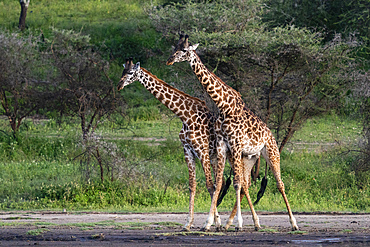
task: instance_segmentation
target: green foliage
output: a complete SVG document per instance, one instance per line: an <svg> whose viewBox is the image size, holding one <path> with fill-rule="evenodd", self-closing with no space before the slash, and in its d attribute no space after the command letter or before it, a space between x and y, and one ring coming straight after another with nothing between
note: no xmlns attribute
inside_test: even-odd
<svg viewBox="0 0 370 247"><path fill-rule="evenodd" d="M199 53L207 67L214 68L224 81L240 92L248 107L265 121L271 129L276 132L276 138L281 151L295 133L308 119L325 113L337 107L341 99L362 74L350 54L358 44L354 39L345 40L339 33L328 43L323 44L323 33L291 25L268 28L261 18L265 10L259 1L250 1L247 9L244 1L210 1L202 2L186 1L184 2L153 9L149 13L157 30L163 33L168 40L173 40L179 30L183 31L190 36L190 41L194 43L200 43Z"/></svg>
<svg viewBox="0 0 370 247"><path fill-rule="evenodd" d="M359 49L359 54L364 57L369 58L369 38L370 12L370 2L366 0L343 1L339 0L328 1L310 0L296 1L292 0L284 1L273 1L267 0L265 2L268 10L263 16L263 20L272 27L288 25L294 25L300 27L306 27L312 29L324 30L325 38L327 41L333 38L336 33L341 33L347 36L357 36L363 43Z"/></svg>
<svg viewBox="0 0 370 247"><path fill-rule="evenodd" d="M200 33L218 33L223 37L227 37L240 30L249 30L254 28L258 28L260 18L259 16L263 10L260 2L251 0L245 1L233 1L229 0L219 1L190 1L192 0L181 3L173 3L162 7L158 6L148 10L149 15L155 26L162 34L168 38L174 38L173 35L177 35L177 31L183 31L189 34Z"/></svg>

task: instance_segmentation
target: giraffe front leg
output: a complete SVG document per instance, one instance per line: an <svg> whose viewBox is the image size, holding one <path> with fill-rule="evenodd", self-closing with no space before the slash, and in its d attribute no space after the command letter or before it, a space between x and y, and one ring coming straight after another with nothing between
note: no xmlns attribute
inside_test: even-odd
<svg viewBox="0 0 370 247"><path fill-rule="evenodd" d="M222 225L220 216L218 212L217 207L216 207L214 216L214 220L216 228L216 231L221 231L222 229Z"/></svg>
<svg viewBox="0 0 370 247"><path fill-rule="evenodd" d="M217 142L217 166L215 180L216 188L213 193L212 198L210 210L207 220L204 225L202 229L204 231L209 231L210 227L213 223L215 218L218 214L217 209L217 201L221 190L223 179L223 173L225 164L226 156L226 146L222 140L221 140ZM216 227L220 228L221 226L221 221L217 222L216 220Z"/></svg>
<svg viewBox="0 0 370 247"><path fill-rule="evenodd" d="M224 227L226 231L228 230L233 223L235 216L237 212L237 203L235 202L233 209L226 224L225 223L225 227ZM241 192L241 200L240 198L241 202L244 195L243 189Z"/></svg>
<svg viewBox="0 0 370 247"><path fill-rule="evenodd" d="M186 161L188 166L189 178L189 213L187 221L183 228L184 231L190 231L190 228L193 227L194 217L194 201L196 189L196 178L195 165L194 158L191 152L185 148L184 147L185 159Z"/></svg>
<svg viewBox="0 0 370 247"><path fill-rule="evenodd" d="M194 206L195 188L197 186L189 186L189 190L190 194L189 199L189 213L187 221L188 222L184 225L183 230L186 231L190 231L190 228L193 227L194 219Z"/></svg>
<svg viewBox="0 0 370 247"><path fill-rule="evenodd" d="M243 221L241 211L241 195L240 197L241 188L240 183L235 183L234 186L236 193L236 211L237 221L235 229L236 232L242 230Z"/></svg>
<svg viewBox="0 0 370 247"><path fill-rule="evenodd" d="M212 199L210 211L207 219L202 229L200 230L205 231L209 231L211 226L213 223L216 218L216 226L219 231L221 228L221 220L218 214L216 204L217 206L217 202L218 196L222 186L221 182L216 180L216 189L212 197Z"/></svg>

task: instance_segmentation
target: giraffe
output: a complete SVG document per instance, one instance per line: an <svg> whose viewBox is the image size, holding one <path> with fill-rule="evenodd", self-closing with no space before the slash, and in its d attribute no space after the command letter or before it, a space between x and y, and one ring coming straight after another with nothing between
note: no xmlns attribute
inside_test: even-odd
<svg viewBox="0 0 370 247"><path fill-rule="evenodd" d="M118 90L122 89L133 82L138 81L152 94L162 103L179 117L183 124L179 137L182 143L189 174L189 190L190 194L189 201L189 213L187 221L183 229L189 231L193 224L194 220L194 200L196 189L195 157L198 157L202 165L206 179L206 186L212 198L214 190L214 185L211 172L211 165L215 164L217 155L215 152L216 140L214 126L216 118L208 109L204 101L186 94L162 81L145 69L141 67L139 61L135 66L131 58L126 60L122 76L119 83ZM216 208L214 215L217 229L221 227L221 220Z"/></svg>
<svg viewBox="0 0 370 247"><path fill-rule="evenodd" d="M241 201L241 189L243 189L252 213L255 229L260 229L259 220L252 203L248 190L251 183L250 178L251 170L256 160L262 155L265 159L274 175L278 189L283 197L290 218L290 222L293 230L298 230L297 224L290 207L281 178L280 169L280 156L276 141L266 124L251 111L246 106L238 92L229 86L213 73L207 69L195 51L199 44L191 45L189 42L189 36L185 35L185 40L181 34L178 43L173 53L167 60L166 64L171 65L177 62L188 61L193 71L202 85L219 109L220 113L221 129L217 135L217 147L218 159L216 181L216 189L212 198L217 198L221 188L221 181L217 179L222 175L226 152L229 151L233 160L233 164L234 178L233 183L236 193L236 208L237 220L236 231L242 229L242 220L240 203ZM212 199L210 213L203 230L209 230L213 220L210 216L216 207ZM227 230L232 223L234 210L228 220L225 226Z"/></svg>

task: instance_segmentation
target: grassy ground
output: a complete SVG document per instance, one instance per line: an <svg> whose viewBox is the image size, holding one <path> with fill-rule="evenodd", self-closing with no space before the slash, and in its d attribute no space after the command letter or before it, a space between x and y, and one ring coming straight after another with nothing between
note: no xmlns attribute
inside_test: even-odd
<svg viewBox="0 0 370 247"><path fill-rule="evenodd" d="M3 210L12 209L54 209L122 211L187 211L188 204L187 171L180 142L176 136L182 125L178 119L164 119L166 120L129 122L124 129L115 122L106 122L98 131L105 139L115 143L126 159L122 166L125 174L131 174L114 182L101 183L94 180L85 182L79 161L74 159L80 151L77 125L65 125L57 129L52 121L27 122L28 129L21 132L24 141L19 143L9 142L3 135L1 143L0 181L0 206ZM283 180L285 184L288 196L294 211L369 211L369 201L370 197L368 183L359 187L354 173L350 171L351 158L343 154L344 143L350 144L359 134L360 127L356 121L330 115L325 118L315 119L307 123L303 129L299 131L290 145L291 149L283 152L281 166ZM284 203L275 185L273 177L269 174L269 184L265 195L255 209L259 210L278 211L285 210ZM204 176L199 163L197 167L198 182L196 204L196 211L208 211L210 200L205 188ZM232 188L220 206L220 210L230 210L234 202L234 192ZM316 129L316 138L305 142L308 148L303 145L296 147L295 141L300 142L307 133L311 133L312 129ZM253 185L250 191L252 198L256 197L260 182ZM1 119L2 127L6 129L6 119ZM340 143L329 148L325 143ZM249 210L245 201L244 209ZM225 171L229 172L229 165Z"/></svg>
<svg viewBox="0 0 370 247"><path fill-rule="evenodd" d="M127 119L115 116L101 124L97 132L105 142L116 145L116 158L122 158L114 182L99 182L98 173L86 174L86 168L78 157L82 152L78 121L74 119L70 119L59 125L53 120L27 120L21 127L20 136L17 141L9 135L10 130L6 119L0 119L0 210L27 209L50 209L122 211L188 211L188 174L181 145L178 139L178 132L181 127L181 122L166 110L139 83L135 83L122 92L128 105ZM359 181L351 166L356 156L345 155L346 148L352 148L362 129L357 120L335 115L309 120L302 130L298 131L282 155L281 169L289 200L294 211L370 211L370 193L368 176ZM160 78L169 78L171 67L163 66L163 62L168 55L161 52L170 49L170 45L165 43L151 25L144 11L150 2L141 0L119 1L83 0L77 1L65 0L63 1L31 1L27 17L28 31L39 32L41 29L47 38L50 26L62 29L73 29L90 35L94 43L100 45L105 44L107 57L111 62L113 80L118 80L125 57L132 56ZM17 30L20 7L18 1L0 1L0 27L12 30ZM281 211L286 209L270 173L268 187L265 195L255 209L259 210ZM197 170L197 183L196 211L209 211L210 199L205 187L203 172L198 163ZM234 192L232 188L220 206L220 210L230 210L234 203ZM250 190L251 196L255 199L259 186L259 180ZM162 4L167 1L149 1L154 4ZM93 164L91 170L99 170ZM249 209L243 201L245 210ZM225 170L229 173L229 165Z"/></svg>

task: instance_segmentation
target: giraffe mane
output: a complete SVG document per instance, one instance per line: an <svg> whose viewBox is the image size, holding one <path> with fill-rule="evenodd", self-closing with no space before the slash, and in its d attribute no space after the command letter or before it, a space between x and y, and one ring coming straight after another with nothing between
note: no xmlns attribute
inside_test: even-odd
<svg viewBox="0 0 370 247"><path fill-rule="evenodd" d="M153 78L157 80L161 83L164 84L171 89L178 93L183 95L188 98L193 99L191 100L197 101L205 107L207 108L205 101L201 100L198 98L191 96L190 95L185 93L170 85L157 77L157 76L152 74L152 73L145 69L146 68L141 67L142 70L146 73L153 77Z"/></svg>
<svg viewBox="0 0 370 247"><path fill-rule="evenodd" d="M228 85L224 82L223 81L223 80L216 75L205 66L204 66L207 71L214 77L218 80L222 82L228 87L232 90L240 97L241 97L241 94L230 86ZM201 60L197 53L194 50L194 53L200 61L201 61Z"/></svg>
<svg viewBox="0 0 370 247"><path fill-rule="evenodd" d="M235 92L240 98L242 97L240 93L236 90L232 88L232 87L228 85L220 78L211 71L205 66L203 67L213 76L218 80L222 82L229 88ZM259 120L257 121L260 121L262 125L267 126L262 120L259 116L258 116L245 105L247 104L244 104L244 110L249 114L253 116ZM197 53L194 50L194 53L198 58L201 62L201 60Z"/></svg>

